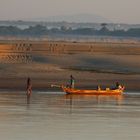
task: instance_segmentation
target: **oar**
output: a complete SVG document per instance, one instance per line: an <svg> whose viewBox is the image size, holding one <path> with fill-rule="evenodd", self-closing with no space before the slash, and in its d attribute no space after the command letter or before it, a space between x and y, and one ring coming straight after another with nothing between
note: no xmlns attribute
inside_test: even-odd
<svg viewBox="0 0 140 140"><path fill-rule="evenodd" d="M56 87L61 88L63 86L51 84L51 87Z"/></svg>

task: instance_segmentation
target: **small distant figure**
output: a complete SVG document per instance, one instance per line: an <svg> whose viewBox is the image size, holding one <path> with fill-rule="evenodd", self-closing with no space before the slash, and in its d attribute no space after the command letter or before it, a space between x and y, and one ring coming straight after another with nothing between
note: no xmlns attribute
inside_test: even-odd
<svg viewBox="0 0 140 140"><path fill-rule="evenodd" d="M119 82L116 82L116 89L118 89L120 85Z"/></svg>
<svg viewBox="0 0 140 140"><path fill-rule="evenodd" d="M70 79L70 88L74 88L75 80L75 79L71 74Z"/></svg>
<svg viewBox="0 0 140 140"><path fill-rule="evenodd" d="M100 85L98 85L97 88L98 91L102 90L101 89Z"/></svg>
<svg viewBox="0 0 140 140"><path fill-rule="evenodd" d="M32 87L31 80L28 76L27 83L27 96L29 97L32 93Z"/></svg>
<svg viewBox="0 0 140 140"><path fill-rule="evenodd" d="M126 88L118 83L120 82L116 82L116 89L123 90Z"/></svg>

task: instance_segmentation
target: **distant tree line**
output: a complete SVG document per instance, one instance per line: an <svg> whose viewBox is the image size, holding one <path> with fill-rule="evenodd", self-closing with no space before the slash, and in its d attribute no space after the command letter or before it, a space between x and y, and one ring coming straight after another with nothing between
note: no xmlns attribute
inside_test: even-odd
<svg viewBox="0 0 140 140"><path fill-rule="evenodd" d="M55 34L72 35L86 35L107 36L112 36L129 37L140 37L140 28L132 28L126 31L124 30L116 30L110 31L106 26L106 24L101 24L101 29L99 30L92 28L81 28L73 29L70 27L62 26L59 28L53 28L49 29L45 26L42 25L30 26L29 27L25 29L21 29L15 26L0 26L0 36L38 36L51 35Z"/></svg>

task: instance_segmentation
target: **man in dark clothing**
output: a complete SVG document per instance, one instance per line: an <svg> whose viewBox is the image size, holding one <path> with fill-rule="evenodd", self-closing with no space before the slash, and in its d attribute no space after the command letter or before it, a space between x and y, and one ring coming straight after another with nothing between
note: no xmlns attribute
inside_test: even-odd
<svg viewBox="0 0 140 140"><path fill-rule="evenodd" d="M75 80L73 76L71 74L70 79L70 87L73 88L74 88Z"/></svg>

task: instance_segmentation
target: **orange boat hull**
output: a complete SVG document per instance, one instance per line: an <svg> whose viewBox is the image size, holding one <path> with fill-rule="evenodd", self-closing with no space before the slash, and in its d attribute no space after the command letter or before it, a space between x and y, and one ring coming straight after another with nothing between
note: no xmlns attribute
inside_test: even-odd
<svg viewBox="0 0 140 140"><path fill-rule="evenodd" d="M63 91L67 93L68 94L79 94L94 95L122 95L123 94L123 90L118 89L112 90L109 89L105 90L86 90L74 89L70 88L62 87Z"/></svg>

